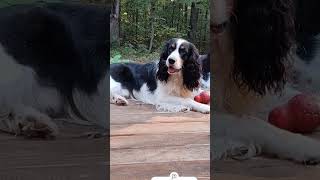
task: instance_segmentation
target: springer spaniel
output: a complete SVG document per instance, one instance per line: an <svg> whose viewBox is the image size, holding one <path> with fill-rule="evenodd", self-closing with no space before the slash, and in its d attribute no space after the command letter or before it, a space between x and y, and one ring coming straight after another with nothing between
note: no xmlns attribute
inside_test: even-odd
<svg viewBox="0 0 320 180"><path fill-rule="evenodd" d="M313 15L319 12L319 1L315 0L308 1L298 0L213 0L211 8L211 33L213 45L212 50L214 57L212 62L214 104L215 114L211 123L213 131L212 139L214 160L226 157L245 159L263 153L307 164L316 164L320 162L320 142L305 136L276 128L265 121L269 112L276 106L284 102L300 92L290 87L286 77L296 62L301 62L301 60L314 59L315 57L311 51L316 50L314 45L313 36L320 31L320 24L311 24L319 19Z"/></svg>
<svg viewBox="0 0 320 180"><path fill-rule="evenodd" d="M56 136L59 131L56 120L63 119L71 123L79 123L96 127L104 133L107 127L107 117L105 112L107 107L108 63L109 52L108 31L109 14L107 9L94 6L59 4L24 5L16 5L0 9L0 110L0 130L18 135L47 137Z"/></svg>
<svg viewBox="0 0 320 180"><path fill-rule="evenodd" d="M194 97L202 91L200 87L201 71L201 66L198 60L199 58L199 53L195 46L191 43L183 39L173 38L166 43L160 57L160 61L143 64L128 63L124 64L111 64L110 71L110 103L121 105L127 105L128 103L127 98L131 97L142 102L155 105L157 110L175 112L191 110L203 113L209 113L211 109L209 105L199 103L194 101Z"/></svg>

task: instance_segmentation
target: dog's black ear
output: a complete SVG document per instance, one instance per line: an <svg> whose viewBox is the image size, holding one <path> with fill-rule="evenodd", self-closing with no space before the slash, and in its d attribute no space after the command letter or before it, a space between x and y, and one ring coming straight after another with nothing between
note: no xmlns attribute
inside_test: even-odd
<svg viewBox="0 0 320 180"><path fill-rule="evenodd" d="M280 92L284 87L286 80L286 66L288 62L288 56L294 42L295 31L294 18L294 6L292 0L242 0L237 3L236 8L236 15L233 20L235 25L234 50L234 65L232 74L235 81L240 88L244 88L249 91L253 91L263 96L267 91L274 93Z"/></svg>
<svg viewBox="0 0 320 180"><path fill-rule="evenodd" d="M182 68L183 78L183 82L186 87L190 90L192 90L199 87L199 82L201 75L201 69L199 59L199 52L197 48L192 44L190 42L190 45L188 49L188 52L187 59L184 60L183 69Z"/></svg>
<svg viewBox="0 0 320 180"><path fill-rule="evenodd" d="M169 54L168 50L169 52L170 41L171 40L167 41L163 47L161 52L160 55L160 60L164 60L164 61L168 58Z"/></svg>
<svg viewBox="0 0 320 180"><path fill-rule="evenodd" d="M168 67L166 65L166 61L169 55L169 47L171 43L171 40L170 40L166 42L164 48L163 46L162 52L161 52L159 61L158 66L158 70L156 75L158 80L159 79L161 81L165 81L165 83L168 79L169 75L167 71L168 71Z"/></svg>

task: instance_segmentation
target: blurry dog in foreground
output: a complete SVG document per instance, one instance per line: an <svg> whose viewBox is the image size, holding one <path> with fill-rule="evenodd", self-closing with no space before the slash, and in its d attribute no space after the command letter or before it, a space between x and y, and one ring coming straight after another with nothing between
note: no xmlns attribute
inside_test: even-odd
<svg viewBox="0 0 320 180"><path fill-rule="evenodd" d="M233 0L213 0L211 12L211 35L213 39L213 59L212 63L214 104L215 115L212 122L213 134L213 159L219 159L228 158L246 159L263 153L307 164L316 164L320 162L320 142L299 134L295 134L275 127L266 122L268 114L274 107L285 102L300 92L291 87L288 77L293 68L302 68L295 65L302 63L316 61L319 50L316 46L315 36L320 30L320 26L317 22L319 1L285 0L266 0L262 1L250 0L241 1Z"/></svg>
<svg viewBox="0 0 320 180"><path fill-rule="evenodd" d="M64 118L67 122L93 126L104 131L107 126L106 107L108 78L107 74L109 51L108 30L109 15L107 9L87 5L49 4L41 5L17 5L0 9L0 94L1 130L18 135L35 136L55 136L60 132L55 120Z"/></svg>

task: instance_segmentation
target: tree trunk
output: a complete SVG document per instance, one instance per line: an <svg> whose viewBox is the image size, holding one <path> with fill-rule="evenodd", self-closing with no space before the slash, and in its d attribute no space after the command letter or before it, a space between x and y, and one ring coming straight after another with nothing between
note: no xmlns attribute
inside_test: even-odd
<svg viewBox="0 0 320 180"><path fill-rule="evenodd" d="M120 7L119 0L113 0L112 5L110 16L110 33L111 37L110 38L111 42L115 42L120 43Z"/></svg>
<svg viewBox="0 0 320 180"><path fill-rule="evenodd" d="M176 28L177 32L180 32L181 22L180 23L181 18L180 18L182 13L180 13L182 8L183 7L181 3L178 3L178 7L179 11L177 15L177 24Z"/></svg>
<svg viewBox="0 0 320 180"><path fill-rule="evenodd" d="M188 37L193 43L196 39L196 34L198 18L199 9L196 7L196 3L194 2L193 1L191 6L190 21L190 29L188 33Z"/></svg>
<svg viewBox="0 0 320 180"><path fill-rule="evenodd" d="M155 29L154 31L155 15L155 10L156 0L151 0L150 3L150 19L149 17L150 23L150 28L151 26L150 34L150 38L149 49L148 49L151 54L153 45L154 37L154 33Z"/></svg>
<svg viewBox="0 0 320 180"><path fill-rule="evenodd" d="M138 20L139 12L137 7L135 10L135 38L137 41L138 37Z"/></svg>
<svg viewBox="0 0 320 180"><path fill-rule="evenodd" d="M187 30L187 32L189 32L188 29L189 31L188 24L188 5L189 4L185 3L184 12L184 27L187 27L183 30Z"/></svg>
<svg viewBox="0 0 320 180"><path fill-rule="evenodd" d="M174 24L176 9L176 5L175 1L172 2L172 6L171 9L172 7L171 21L171 28L174 28Z"/></svg>

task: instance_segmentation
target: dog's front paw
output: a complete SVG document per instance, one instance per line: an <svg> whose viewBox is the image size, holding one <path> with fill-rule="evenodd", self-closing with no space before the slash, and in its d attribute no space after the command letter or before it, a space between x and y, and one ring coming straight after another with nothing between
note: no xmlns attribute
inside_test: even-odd
<svg viewBox="0 0 320 180"><path fill-rule="evenodd" d="M121 106L126 106L130 103L125 99L127 98L117 95L116 96L112 96L110 99L110 103Z"/></svg>
<svg viewBox="0 0 320 180"><path fill-rule="evenodd" d="M287 137L286 142L283 141L279 142L275 140L272 146L264 147L267 152L270 152L281 158L283 158L291 160L307 165L315 165L320 163L320 142L316 140L310 138L299 134L291 134L293 135Z"/></svg>
<svg viewBox="0 0 320 180"><path fill-rule="evenodd" d="M156 104L156 108L158 111L167 112L186 112L190 111L190 108L186 106L173 104L159 103L160 104Z"/></svg>
<svg viewBox="0 0 320 180"><path fill-rule="evenodd" d="M199 106L196 110L197 111L205 114L209 114L210 112L210 106L206 105L201 105L203 106Z"/></svg>
<svg viewBox="0 0 320 180"><path fill-rule="evenodd" d="M296 149L298 150L293 150L292 155L292 159L297 162L301 163L305 165L316 165L320 164L320 144L317 142L318 143L313 145L315 146L306 147L308 146L299 146L301 147Z"/></svg>
<svg viewBox="0 0 320 180"><path fill-rule="evenodd" d="M261 152L261 147L251 143L246 143L239 141L232 140L227 138L221 138L221 137L215 139L213 145L213 160L218 160L225 159L229 158L239 160L244 160L249 159L260 154Z"/></svg>
<svg viewBox="0 0 320 180"><path fill-rule="evenodd" d="M54 137L59 133L57 125L53 122L51 118L43 114L38 113L40 114L30 114L26 115L22 114L14 116L13 119L15 122L18 128L16 129L19 130L15 133L18 135L23 135L27 137L34 138L34 137L39 138L50 138Z"/></svg>

